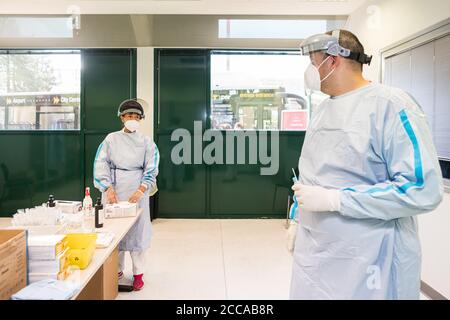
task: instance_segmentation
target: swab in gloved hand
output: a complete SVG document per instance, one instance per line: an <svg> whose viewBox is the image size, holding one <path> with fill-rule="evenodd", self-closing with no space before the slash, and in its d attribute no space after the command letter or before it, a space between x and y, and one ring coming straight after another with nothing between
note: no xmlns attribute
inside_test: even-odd
<svg viewBox="0 0 450 320"><path fill-rule="evenodd" d="M297 231L298 228L298 224L296 220L296 211L298 210L298 206L299 206L296 198L294 194L293 199L293 204L291 205L289 217L289 226L287 232L287 248L288 250L291 254L292 255L294 251ZM294 184L298 183L298 179L297 177L294 169L292 169L292 171L294 175L293 180Z"/></svg>
<svg viewBox="0 0 450 320"><path fill-rule="evenodd" d="M299 204L304 210L314 212L325 212L340 211L340 191L333 189L328 189L318 186L309 186L297 183L292 186L292 190L295 192L295 196Z"/></svg>

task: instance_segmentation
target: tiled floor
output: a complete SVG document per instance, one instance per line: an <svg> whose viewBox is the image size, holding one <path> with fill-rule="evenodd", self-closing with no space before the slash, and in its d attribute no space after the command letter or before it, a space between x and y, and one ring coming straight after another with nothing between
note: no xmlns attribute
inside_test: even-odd
<svg viewBox="0 0 450 320"><path fill-rule="evenodd" d="M228 220L156 219L153 223L154 233L151 246L147 253L147 268L145 274L145 288L138 292L120 293L118 299L232 299L287 299L289 295L292 259L286 248L286 238L285 220L271 219L249 220ZM125 275L132 281L131 258L127 254Z"/></svg>
<svg viewBox="0 0 450 320"><path fill-rule="evenodd" d="M158 219L153 222L154 233L151 247L147 252L147 265L145 275L145 287L141 292L119 293L118 299L162 299L166 300L189 299L197 300L220 299L267 299L271 300L288 299L292 263L292 259L286 248L286 238L285 220L271 219L249 220L234 220ZM132 278L131 258L127 254L125 275L130 283ZM421 294L421 300L429 300Z"/></svg>
<svg viewBox="0 0 450 320"><path fill-rule="evenodd" d="M420 300L431 300L429 298L422 293L420 293Z"/></svg>

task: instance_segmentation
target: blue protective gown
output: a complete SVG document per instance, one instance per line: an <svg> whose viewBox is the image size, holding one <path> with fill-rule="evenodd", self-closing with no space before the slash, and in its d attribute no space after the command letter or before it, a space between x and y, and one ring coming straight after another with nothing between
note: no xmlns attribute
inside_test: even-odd
<svg viewBox="0 0 450 320"><path fill-rule="evenodd" d="M443 193L442 175L426 118L418 104L405 91L376 84L371 84L346 94L325 100L314 112L305 139L299 163L299 181L306 185L315 185L340 190L341 200L341 212L309 212L299 209L299 225L295 246L290 299L418 299L420 290L421 248L418 235L416 215L434 210L442 199Z"/></svg>
<svg viewBox="0 0 450 320"><path fill-rule="evenodd" d="M112 185L115 190L120 201L127 201L132 194L143 184L147 186L147 190L138 203L138 207L144 209L143 213L120 243L119 248L120 251L143 251L149 247L152 233L149 208L149 192L156 189L156 178L158 174L159 154L156 144L148 137L138 132L128 133L122 131L110 133L100 145L97 151L94 162L94 170L93 174L95 187L102 192L102 202L106 204L106 189Z"/></svg>

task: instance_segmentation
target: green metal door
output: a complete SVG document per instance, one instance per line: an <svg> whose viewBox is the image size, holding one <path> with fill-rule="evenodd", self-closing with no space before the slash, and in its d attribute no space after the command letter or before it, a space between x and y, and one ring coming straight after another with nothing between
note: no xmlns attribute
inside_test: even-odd
<svg viewBox="0 0 450 320"><path fill-rule="evenodd" d="M236 158L233 164L218 164L206 165L203 160L197 164L174 164L171 158L172 149L180 142L171 140L172 132L179 128L187 129L192 135L195 121L201 121L203 131L210 128L209 120L211 99L210 78L210 50L184 49L156 49L155 54L155 140L161 153L160 170L158 178L159 191L157 205L157 217L180 217L193 218L198 217L229 218L285 217L287 208L287 199L291 192L292 178L291 168L296 168L304 138L305 132L279 132L279 168L275 175L261 175L260 170L263 166L259 161L255 164L237 164ZM221 131L224 143L224 160L226 157L226 131ZM246 159L249 159L249 146L246 144ZM193 155L194 143L191 143L191 155ZM246 134L242 132L236 132L238 137ZM192 136L192 141L200 137ZM261 133L257 132L258 138Z"/></svg>
<svg viewBox="0 0 450 320"><path fill-rule="evenodd" d="M206 217L206 166L202 164L185 164L175 165L171 158L171 150L179 142L171 140L172 132L180 127L192 134L192 139L201 138L193 136L194 128L194 121L199 121L205 130L206 124L206 113L209 103L208 88L209 84L208 55L207 50L157 50L155 55L156 69L155 78L157 85L155 104L155 139L160 152L160 163L158 179L158 185L159 191L157 205L157 217Z"/></svg>
<svg viewBox="0 0 450 320"><path fill-rule="evenodd" d="M126 99L136 97L136 68L135 64L136 58L136 49L87 49L82 52L83 69L84 71L82 75L84 108L83 139L84 145L84 162L85 172L84 181L85 187L90 187L93 199L100 196L100 192L93 187L93 163L97 149L100 144L107 134L121 129L121 124L117 114L117 109L120 103Z"/></svg>

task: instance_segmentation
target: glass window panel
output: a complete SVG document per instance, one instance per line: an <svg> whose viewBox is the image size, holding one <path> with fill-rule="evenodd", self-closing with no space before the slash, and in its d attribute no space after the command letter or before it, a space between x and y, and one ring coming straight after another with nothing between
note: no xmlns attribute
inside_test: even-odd
<svg viewBox="0 0 450 320"><path fill-rule="evenodd" d="M80 80L81 58L79 51L6 51L0 52L0 130L80 130Z"/></svg>
<svg viewBox="0 0 450 320"><path fill-rule="evenodd" d="M73 38L73 20L71 16L65 17L30 17L0 16L0 38Z"/></svg>
<svg viewBox="0 0 450 320"><path fill-rule="evenodd" d="M4 130L5 128L5 119L6 121L5 114L5 107L0 106L0 130Z"/></svg>
<svg viewBox="0 0 450 320"><path fill-rule="evenodd" d="M324 33L329 30L342 28L345 24L346 20L324 20L326 19L318 20L311 19L305 20L271 20L249 19L219 19L218 24L218 38L265 39L303 39L313 34Z"/></svg>
<svg viewBox="0 0 450 320"><path fill-rule="evenodd" d="M252 130L272 130L303 131L307 129L310 115L310 109L319 104L327 96L319 93L315 93L311 95L306 95L304 87L304 72L310 62L309 58L290 51L281 52L269 51L262 52L238 51L230 51L222 50L213 52L211 58L211 128L221 130L239 129Z"/></svg>

